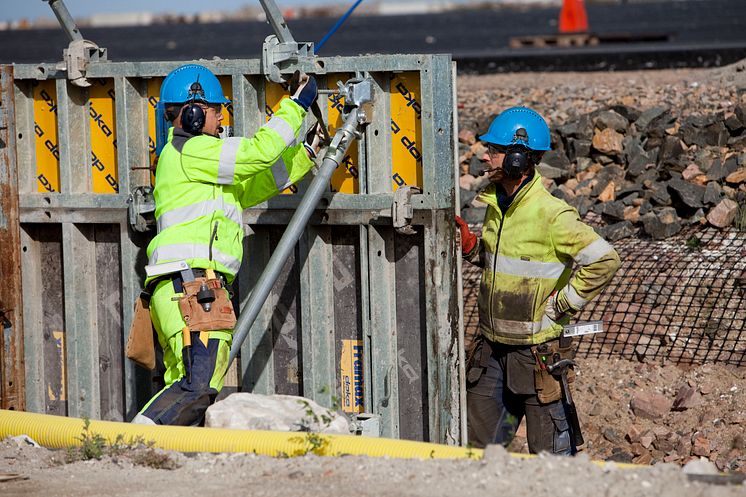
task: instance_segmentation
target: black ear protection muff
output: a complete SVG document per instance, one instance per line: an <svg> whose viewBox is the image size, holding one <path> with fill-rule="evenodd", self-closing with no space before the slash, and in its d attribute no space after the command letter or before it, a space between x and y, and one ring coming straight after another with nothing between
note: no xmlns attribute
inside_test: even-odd
<svg viewBox="0 0 746 497"><path fill-rule="evenodd" d="M204 91L199 81L195 81L190 87L189 92L191 99L190 103L182 109L181 118L181 127L188 133L194 135L198 135L202 133L206 118L204 110L196 104L196 98L198 95L204 98Z"/></svg>
<svg viewBox="0 0 746 497"><path fill-rule="evenodd" d="M528 149L521 145L512 145L507 148L507 151L502 164L502 167L507 177L514 179L520 178L529 168L530 162L528 155Z"/></svg>
<svg viewBox="0 0 746 497"><path fill-rule="evenodd" d="M532 157L530 157L530 150L524 145L519 143L508 146L506 152L502 165L503 170L507 177L514 179L520 178L527 171L533 162ZM524 128L519 128L515 133L513 140L515 142L521 141L528 144L528 134Z"/></svg>

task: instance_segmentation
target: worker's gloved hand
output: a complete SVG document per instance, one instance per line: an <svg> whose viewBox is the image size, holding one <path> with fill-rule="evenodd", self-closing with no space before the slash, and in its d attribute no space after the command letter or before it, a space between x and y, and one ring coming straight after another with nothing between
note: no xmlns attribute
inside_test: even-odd
<svg viewBox="0 0 746 497"><path fill-rule="evenodd" d="M310 128L306 135L304 142L304 146L311 159L316 159L320 151L322 143L323 132L321 123L317 123Z"/></svg>
<svg viewBox="0 0 746 497"><path fill-rule="evenodd" d="M298 71L297 70L290 81L290 90L292 94L292 99L305 110L308 111L312 104L316 101L318 94L318 90L317 83L314 77Z"/></svg>
<svg viewBox="0 0 746 497"><path fill-rule="evenodd" d="M544 313L548 317L553 321L558 321L562 317L562 313L557 309L556 302L557 291L555 289L550 295L545 305Z"/></svg>
<svg viewBox="0 0 746 497"><path fill-rule="evenodd" d="M462 254L467 255L473 250L476 245L478 240L476 235L472 232L470 230L466 222L459 216L455 216L455 221L460 231L461 237L461 242Z"/></svg>
<svg viewBox="0 0 746 497"><path fill-rule="evenodd" d="M562 290L558 291L554 290L550 295L546 303L544 312L551 320L556 322L565 317L574 315L577 311L577 310L571 307L567 301Z"/></svg>

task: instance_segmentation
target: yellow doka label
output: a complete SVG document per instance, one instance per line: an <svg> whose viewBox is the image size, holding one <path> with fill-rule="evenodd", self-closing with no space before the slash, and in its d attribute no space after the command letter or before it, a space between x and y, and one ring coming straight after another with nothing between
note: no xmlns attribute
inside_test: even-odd
<svg viewBox="0 0 746 497"><path fill-rule="evenodd" d="M343 411L349 413L360 413L364 411L363 369L363 340L343 339L340 362L341 394L341 406Z"/></svg>
<svg viewBox="0 0 746 497"><path fill-rule="evenodd" d="M359 193L359 170L358 149L356 140L351 146L337 169L334 172L330 180L331 186L331 191L343 193ZM343 125L343 121L342 112L344 104L344 98L338 93L332 93L327 97L328 117L328 124L330 136L334 136L335 132ZM328 76L327 81L327 85L331 90L337 88L336 83L338 80L344 82L353 76L346 74L333 74Z"/></svg>
<svg viewBox="0 0 746 497"><path fill-rule="evenodd" d="M56 192L60 191L59 180L59 154L57 116L57 100L55 80L45 80L33 82L34 116L35 144L36 154L36 173L39 192Z"/></svg>
<svg viewBox="0 0 746 497"><path fill-rule="evenodd" d="M97 193L118 193L117 153L114 81L109 79L94 79L89 90L89 103L88 110L90 118L93 191Z"/></svg>
<svg viewBox="0 0 746 497"><path fill-rule="evenodd" d="M421 143L422 136L421 119L420 83L417 72L407 72L392 75L390 86L391 127L392 135L392 176L394 192L398 187L406 185L422 187L423 181Z"/></svg>

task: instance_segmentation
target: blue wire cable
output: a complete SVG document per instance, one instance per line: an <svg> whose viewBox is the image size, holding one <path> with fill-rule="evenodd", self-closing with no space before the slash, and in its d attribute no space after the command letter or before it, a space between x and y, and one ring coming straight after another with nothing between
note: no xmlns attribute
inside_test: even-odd
<svg viewBox="0 0 746 497"><path fill-rule="evenodd" d="M327 41L339 28L346 20L363 0L357 0L348 10L337 22L330 30L320 41L315 47L315 52L318 54L319 51Z"/></svg>

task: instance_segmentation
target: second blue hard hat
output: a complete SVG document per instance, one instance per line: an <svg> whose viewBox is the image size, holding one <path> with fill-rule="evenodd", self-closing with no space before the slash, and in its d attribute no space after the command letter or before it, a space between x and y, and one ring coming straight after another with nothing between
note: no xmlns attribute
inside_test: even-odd
<svg viewBox="0 0 746 497"><path fill-rule="evenodd" d="M212 104L227 104L231 102L225 96L218 78L206 67L196 64L187 64L179 67L168 74L161 85L160 94L160 103L183 103L193 99L197 101ZM195 82L199 82L199 91L190 90Z"/></svg>
<svg viewBox="0 0 746 497"><path fill-rule="evenodd" d="M504 111L493 120L486 134L480 135L479 139L484 142L504 146L521 144L532 150L541 151L551 150L551 140L549 127L541 115L532 109L524 107L512 107ZM517 131L521 129L525 129L525 134Z"/></svg>

